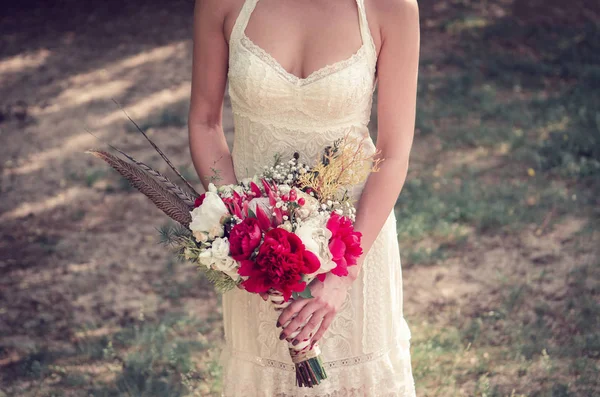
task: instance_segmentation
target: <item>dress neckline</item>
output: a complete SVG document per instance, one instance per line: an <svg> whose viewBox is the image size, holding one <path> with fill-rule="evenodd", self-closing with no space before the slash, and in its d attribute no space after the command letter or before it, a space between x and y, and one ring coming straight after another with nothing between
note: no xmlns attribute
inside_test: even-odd
<svg viewBox="0 0 600 397"><path fill-rule="evenodd" d="M243 15L244 19L239 27L240 31L240 36L239 41L246 50L263 61L270 67L279 73L286 80L295 85L304 86L327 77L347 68L358 61L365 52L366 46L366 42L364 29L369 29L368 26L363 26L366 17L361 6L360 0L355 0L356 2L359 20L359 27L361 39L361 46L352 54L347 58L323 66L310 73L305 77L300 77L286 70L278 60L273 57L270 53L256 43L249 37L245 33L250 18L259 0L246 0L246 1L235 23L237 25ZM369 38L371 38L370 32L368 32Z"/></svg>
<svg viewBox="0 0 600 397"><path fill-rule="evenodd" d="M267 65L275 70L287 80L294 84L304 86L327 77L347 68L359 60L364 52L365 48L364 42L357 51L347 58L324 66L312 72L303 78L287 71L274 57L261 47L255 43L243 32L241 42L243 47L255 56L264 61Z"/></svg>

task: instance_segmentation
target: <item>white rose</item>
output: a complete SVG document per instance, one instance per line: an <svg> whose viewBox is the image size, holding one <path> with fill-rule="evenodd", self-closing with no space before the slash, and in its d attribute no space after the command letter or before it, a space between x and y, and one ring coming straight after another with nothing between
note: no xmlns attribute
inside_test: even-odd
<svg viewBox="0 0 600 397"><path fill-rule="evenodd" d="M331 231L326 226L325 218L320 216L311 219L308 221L303 223L296 229L295 233L301 240L307 249L317 256L321 264L320 269L308 276L315 276L315 275L328 272L337 266L333 261L331 253L329 249L329 241L332 235Z"/></svg>
<svg viewBox="0 0 600 397"><path fill-rule="evenodd" d="M211 239L213 239L217 237L222 237L224 232L223 227L220 223L218 224L213 226L213 227L208 233L208 237Z"/></svg>
<svg viewBox="0 0 600 397"><path fill-rule="evenodd" d="M281 228L289 232L292 232L293 227L290 221L285 221L285 222L278 226L278 228Z"/></svg>
<svg viewBox="0 0 600 397"><path fill-rule="evenodd" d="M238 262L228 256L227 258L216 259L212 266L213 269L218 270L228 275L232 280L237 281L240 279L240 275L237 273L238 267Z"/></svg>
<svg viewBox="0 0 600 397"><path fill-rule="evenodd" d="M299 207L296 211L296 215L301 219L307 219L312 215L316 213L319 207L319 203L317 199L303 192L298 190L297 192L298 198L304 198L305 202L303 206Z"/></svg>
<svg viewBox="0 0 600 397"><path fill-rule="evenodd" d="M210 268L213 262L212 256L212 252L210 248L207 248L207 249L201 252L198 256L198 261L203 265L209 268Z"/></svg>
<svg viewBox="0 0 600 397"><path fill-rule="evenodd" d="M235 281L237 281L241 278L237 272L239 263L229 256L230 248L229 243L227 238L216 238L213 242L211 247L202 252L199 256L199 261L204 265L209 268L220 271L226 274Z"/></svg>
<svg viewBox="0 0 600 397"><path fill-rule="evenodd" d="M212 246L211 249L213 257L218 258L225 258L229 257L230 249L230 247L229 242L227 238L217 238L212 242Z"/></svg>
<svg viewBox="0 0 600 397"><path fill-rule="evenodd" d="M229 242L227 238L216 238L212 245L211 251L213 259L212 268L216 270L222 271L235 281L237 281L240 277L237 271L238 267L238 263L234 259L229 256L230 251L230 247Z"/></svg>
<svg viewBox="0 0 600 397"><path fill-rule="evenodd" d="M199 242L202 242L196 236L196 232L201 232L208 233L211 238L223 235L223 227L221 224L221 218L230 213L221 199L216 193L210 191L206 193L203 204L191 211L192 220L189 226L190 229Z"/></svg>

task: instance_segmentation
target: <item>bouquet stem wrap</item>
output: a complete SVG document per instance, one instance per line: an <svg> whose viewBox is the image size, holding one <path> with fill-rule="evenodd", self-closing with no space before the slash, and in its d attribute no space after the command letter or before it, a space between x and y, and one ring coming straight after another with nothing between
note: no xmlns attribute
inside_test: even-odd
<svg viewBox="0 0 600 397"><path fill-rule="evenodd" d="M300 341L296 346L292 345L291 343L308 321L307 319L300 327L299 329L287 337L289 351L296 370L296 385L300 387L312 387L317 385L327 377L321 356L321 352L319 347L316 343L311 347L312 339L310 338L304 341ZM286 303L280 292L271 289L268 294L269 300L276 310L281 311L286 308L294 301L291 297ZM293 318L283 325L284 327L292 321Z"/></svg>

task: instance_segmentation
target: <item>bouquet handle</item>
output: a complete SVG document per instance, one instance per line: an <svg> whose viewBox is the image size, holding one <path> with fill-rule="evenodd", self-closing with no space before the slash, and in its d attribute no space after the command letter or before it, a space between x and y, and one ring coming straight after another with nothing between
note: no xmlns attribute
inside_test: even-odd
<svg viewBox="0 0 600 397"><path fill-rule="evenodd" d="M301 326L299 330L294 332L287 338L289 351L296 370L296 385L300 387L307 387L311 388L319 384L327 377L321 356L321 350L316 342L311 348L312 339L310 338L304 341L300 341L296 346L292 345L291 342L297 336L308 321L307 319ZM268 293L269 301L276 310L282 310L286 308L294 301L291 297L286 303L282 294L278 291L271 289Z"/></svg>

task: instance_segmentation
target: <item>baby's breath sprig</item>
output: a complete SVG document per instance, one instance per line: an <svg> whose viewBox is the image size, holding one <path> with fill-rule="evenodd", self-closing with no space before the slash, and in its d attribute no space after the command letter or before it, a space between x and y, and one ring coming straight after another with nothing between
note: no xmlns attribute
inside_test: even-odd
<svg viewBox="0 0 600 397"><path fill-rule="evenodd" d="M263 171L260 177L274 182L279 185L285 184L291 187L298 186L298 180L301 175L307 172L310 168L309 166L299 161L299 153L294 153L293 158L286 162L281 162L280 157L276 157L273 167L265 166Z"/></svg>

